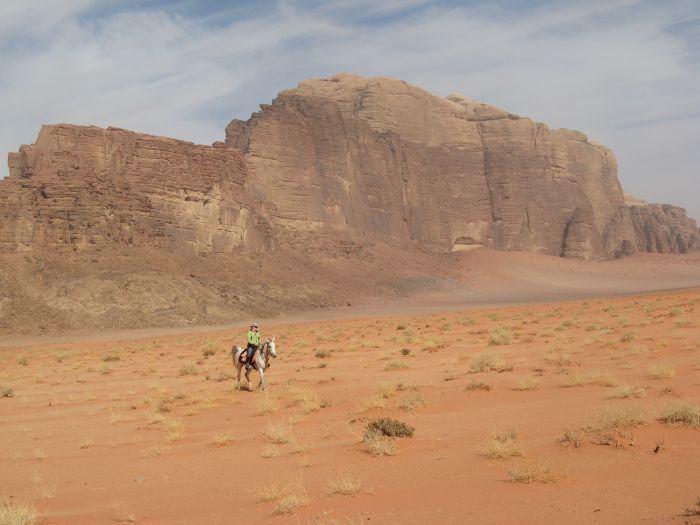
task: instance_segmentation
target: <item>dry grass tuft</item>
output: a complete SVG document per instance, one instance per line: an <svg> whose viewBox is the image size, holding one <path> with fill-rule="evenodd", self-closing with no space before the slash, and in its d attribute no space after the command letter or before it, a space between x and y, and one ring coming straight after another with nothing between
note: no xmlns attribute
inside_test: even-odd
<svg viewBox="0 0 700 525"><path fill-rule="evenodd" d="M318 393L307 388L291 389L291 398L292 398L290 406L299 407L303 414L308 414L326 406L326 403L319 398Z"/></svg>
<svg viewBox="0 0 700 525"><path fill-rule="evenodd" d="M166 434L166 439L169 441L179 441L183 439L184 435L182 422L178 420L171 420L165 420Z"/></svg>
<svg viewBox="0 0 700 525"><path fill-rule="evenodd" d="M395 456L398 452L396 446L392 438L385 436L381 434L372 432L364 435L363 442L365 449L371 456Z"/></svg>
<svg viewBox="0 0 700 525"><path fill-rule="evenodd" d="M506 327L499 327L491 332L489 340L489 345L510 345L513 340L513 336L510 328Z"/></svg>
<svg viewBox="0 0 700 525"><path fill-rule="evenodd" d="M649 421L649 417L647 412L643 407L637 406L626 406L624 407L611 407L603 409L599 415L598 428L602 430L606 430L643 425Z"/></svg>
<svg viewBox="0 0 700 525"><path fill-rule="evenodd" d="M676 369L672 364L668 363L662 364L649 366L649 377L653 379L661 379L674 377L676 374Z"/></svg>
<svg viewBox="0 0 700 525"><path fill-rule="evenodd" d="M417 391L407 393L397 404L397 407L403 410L412 411L428 404L428 400L421 392Z"/></svg>
<svg viewBox="0 0 700 525"><path fill-rule="evenodd" d="M541 382L537 377L531 376L520 376L522 377L516 378L516 382L513 390L523 391L526 390L533 390L539 388Z"/></svg>
<svg viewBox="0 0 700 525"><path fill-rule="evenodd" d="M337 476L328 482L327 489L327 493L331 495L354 495L360 492L361 486L361 480L348 472L340 472Z"/></svg>
<svg viewBox="0 0 700 525"><path fill-rule="evenodd" d="M276 409L276 405L274 400L266 393L264 393L256 400L255 405L255 410L257 415L268 415L274 413Z"/></svg>
<svg viewBox="0 0 700 525"><path fill-rule="evenodd" d="M15 501L0 502L0 524L5 525L33 525L38 524L43 517L33 504Z"/></svg>
<svg viewBox="0 0 700 525"><path fill-rule="evenodd" d="M471 382L466 385L466 390L479 390L490 391L491 387L489 383L482 381L469 381Z"/></svg>
<svg viewBox="0 0 700 525"><path fill-rule="evenodd" d="M659 420L671 425L675 426L684 424L691 427L696 428L700 428L700 406L692 404L688 401L680 401L664 409L659 419Z"/></svg>
<svg viewBox="0 0 700 525"><path fill-rule="evenodd" d="M646 389L640 386L635 386L621 385L615 389L616 390L612 393L611 397L616 399L641 398L646 396Z"/></svg>
<svg viewBox="0 0 700 525"><path fill-rule="evenodd" d="M553 466L548 462L541 460L526 463L517 468L508 471L510 481L520 483L530 484L535 482L544 483L551 483L556 482L559 478L555 473Z"/></svg>
<svg viewBox="0 0 700 525"><path fill-rule="evenodd" d="M491 459L503 459L523 455L517 440L518 435L516 431L515 431L504 433L492 433L486 440L486 445L483 452L485 456Z"/></svg>
<svg viewBox="0 0 700 525"><path fill-rule="evenodd" d="M116 503L113 505L114 515L111 520L120 523L132 523L136 522L135 516L133 512L128 509L124 504L120 503Z"/></svg>
<svg viewBox="0 0 700 525"><path fill-rule="evenodd" d="M388 370L386 371L392 370L405 369L409 367L403 361L397 360L392 360L385 366L384 370Z"/></svg>
<svg viewBox="0 0 700 525"><path fill-rule="evenodd" d="M619 385L619 381L610 375L609 371L602 371L596 370L585 373L578 373L568 376L562 386L565 387L575 387L587 385L596 385L610 387L614 387Z"/></svg>
<svg viewBox="0 0 700 525"><path fill-rule="evenodd" d="M214 433L208 443L211 446L222 447L228 445L234 441L232 437L228 434L218 433Z"/></svg>
<svg viewBox="0 0 700 525"><path fill-rule="evenodd" d="M285 486L281 487L274 482L258 489L256 495L257 501L266 502L274 501L275 505L273 509L273 514L278 515L294 513L298 508L309 503L309 496L301 480L288 482Z"/></svg>
<svg viewBox="0 0 700 525"><path fill-rule="evenodd" d="M282 422L278 423L269 423L263 431L263 435L273 443L276 444L289 444L292 440L291 429L286 423Z"/></svg>
<svg viewBox="0 0 700 525"><path fill-rule="evenodd" d="M499 355L493 352L484 352L477 354L473 357L469 367L469 373L476 373L495 370L500 372L512 369L512 367L508 367L505 363L504 359Z"/></svg>

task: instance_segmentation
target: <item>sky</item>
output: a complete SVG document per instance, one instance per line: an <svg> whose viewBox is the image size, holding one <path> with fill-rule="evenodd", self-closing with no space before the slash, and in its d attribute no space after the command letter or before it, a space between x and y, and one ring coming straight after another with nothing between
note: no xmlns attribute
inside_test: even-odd
<svg viewBox="0 0 700 525"><path fill-rule="evenodd" d="M327 77L339 72L400 78L443 97L456 92L557 127L577 129L616 152L623 189L645 200L683 205L693 217L700 220L700 0L494 0L490 1L418 0L241 1L37 0L1 0L0 5L0 156L34 140L42 124L63 122L87 125L114 126L207 144L224 138L224 128L232 118L246 119L263 103L268 103L280 92L308 78ZM7 176L6 162L1 163L0 176Z"/></svg>

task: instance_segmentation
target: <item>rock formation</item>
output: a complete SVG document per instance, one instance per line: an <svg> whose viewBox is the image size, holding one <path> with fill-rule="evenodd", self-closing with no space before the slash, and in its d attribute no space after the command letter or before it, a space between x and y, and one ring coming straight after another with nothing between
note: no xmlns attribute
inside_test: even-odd
<svg viewBox="0 0 700 525"><path fill-rule="evenodd" d="M53 249L97 250L107 245L149 246L192 254L225 253L292 247L303 250L355 253L361 247L378 239L396 246L415 246L444 253L480 245L505 250L525 250L582 259L610 258L640 251L685 252L700 247L698 228L679 207L626 202L616 175L616 162L611 150L591 142L580 132L556 129L458 95L442 99L400 80L339 75L327 79L306 81L280 95L245 122L234 119L226 128L226 141L209 147L117 129L61 125L43 126L35 143L9 155L10 176L0 183L0 251Z"/></svg>

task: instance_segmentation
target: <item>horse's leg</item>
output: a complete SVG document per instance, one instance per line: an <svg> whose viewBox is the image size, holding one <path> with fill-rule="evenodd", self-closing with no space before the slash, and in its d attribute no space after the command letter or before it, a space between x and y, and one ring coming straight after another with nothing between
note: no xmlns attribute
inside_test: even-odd
<svg viewBox="0 0 700 525"><path fill-rule="evenodd" d="M262 368L259 368L258 370L260 377L260 381L258 387L260 390L261 386L263 391L264 391L266 387L264 377L264 373Z"/></svg>
<svg viewBox="0 0 700 525"><path fill-rule="evenodd" d="M237 389L240 390L241 372L242 367L240 363L236 363L237 375Z"/></svg>

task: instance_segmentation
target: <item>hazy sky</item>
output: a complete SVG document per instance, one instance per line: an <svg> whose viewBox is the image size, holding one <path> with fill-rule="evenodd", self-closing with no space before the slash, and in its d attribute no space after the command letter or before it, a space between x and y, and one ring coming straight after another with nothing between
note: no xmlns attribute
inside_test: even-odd
<svg viewBox="0 0 700 525"><path fill-rule="evenodd" d="M225 127L232 117L246 118L280 91L311 77L325 77L338 72L399 77L441 96L460 93L558 127L578 129L615 150L619 164L619 176L626 190L644 199L681 205L700 220L700 1L572 0L429 1L425 0L250 1L4 0L0 1L0 151L3 155L35 140L40 124L62 122L120 127L204 143L223 139ZM8 171L3 161L1 175Z"/></svg>

